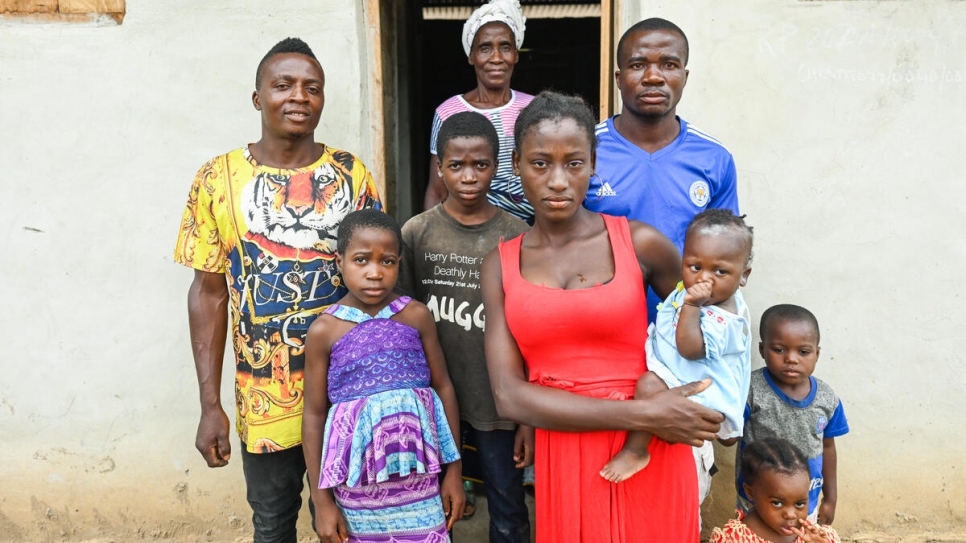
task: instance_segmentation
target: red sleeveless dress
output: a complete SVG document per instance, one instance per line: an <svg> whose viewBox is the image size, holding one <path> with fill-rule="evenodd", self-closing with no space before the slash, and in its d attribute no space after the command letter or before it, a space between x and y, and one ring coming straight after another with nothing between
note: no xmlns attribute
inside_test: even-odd
<svg viewBox="0 0 966 543"><path fill-rule="evenodd" d="M615 260L615 275L611 281L585 289L567 290L531 284L520 275L520 251L523 235L500 245L506 320L526 362L530 382L597 398L626 399L633 397L636 380L646 371L644 346L647 336L647 312L643 280L626 218L603 215ZM627 432L610 430L576 433L537 429L535 449L536 531L538 543L698 543L699 536L696 470L690 446L672 445L655 437L650 444L651 461L647 467L623 483L613 484L600 477L599 470L622 448Z"/></svg>

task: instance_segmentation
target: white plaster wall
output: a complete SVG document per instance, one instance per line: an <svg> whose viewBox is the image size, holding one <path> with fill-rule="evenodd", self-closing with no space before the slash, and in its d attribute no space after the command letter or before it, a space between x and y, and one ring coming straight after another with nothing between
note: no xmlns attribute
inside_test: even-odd
<svg viewBox="0 0 966 543"><path fill-rule="evenodd" d="M325 143L351 150L370 161L365 97L368 90L361 3L338 0L267 2L217 0L129 0L123 25L48 24L0 21L0 183L0 245L4 263L0 268L0 336L4 354L0 358L0 541L76 540L111 535L119 542L139 538L190 538L207 533L222 541L248 529L250 513L245 502L237 440L229 468L209 470L193 447L198 394L187 336L186 291L193 272L171 261L176 234L194 172L209 158L258 139L261 121L250 103L256 65L267 50L285 36L300 36L310 44L326 71L326 106L317 135ZM233 412L233 395L226 385L223 396L227 411Z"/></svg>
<svg viewBox="0 0 966 543"><path fill-rule="evenodd" d="M822 327L822 354L815 374L832 385L844 401L852 432L836 441L839 455L839 499L835 525L846 534L963 531L966 524L966 362L966 335L958 314L963 300L957 272L966 265L966 206L961 192L966 173L963 158L966 116L966 2L939 0L888 2L766 0L723 2L710 0L627 2L622 29L650 15L671 19L687 33L691 43L690 76L678 114L723 141L737 159L740 203L756 231L754 270L745 293L756 320L768 306L788 301L813 309ZM715 493L705 510L708 519L723 519L733 510L733 451L718 449L718 461L726 471L715 479ZM756 368L764 364L755 354Z"/></svg>

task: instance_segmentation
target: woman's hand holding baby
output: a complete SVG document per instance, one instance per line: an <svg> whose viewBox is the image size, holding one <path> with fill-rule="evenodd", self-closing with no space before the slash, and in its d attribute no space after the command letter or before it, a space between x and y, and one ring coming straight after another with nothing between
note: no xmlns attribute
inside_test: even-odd
<svg viewBox="0 0 966 543"><path fill-rule="evenodd" d="M710 378L694 382L662 392L646 401L651 409L647 415L649 424L648 430L665 440L674 443L682 443L694 446L701 446L704 442L715 439L725 417L719 412L708 408L685 398L703 390L712 384Z"/></svg>

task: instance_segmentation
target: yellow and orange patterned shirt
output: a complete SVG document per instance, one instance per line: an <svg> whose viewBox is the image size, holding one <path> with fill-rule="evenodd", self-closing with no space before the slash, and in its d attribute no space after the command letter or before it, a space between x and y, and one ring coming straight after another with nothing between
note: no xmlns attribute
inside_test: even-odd
<svg viewBox="0 0 966 543"><path fill-rule="evenodd" d="M337 227L349 212L364 208L382 209L374 183L366 167L352 154L324 146L323 156L312 165L298 169L279 169L257 164L246 147L212 159L199 170L191 187L174 254L174 261L198 270L226 274L230 297L231 335L236 367L235 391L237 412L236 429L250 452L261 453L291 448L301 443L301 418L303 403L304 340L309 325L325 308L345 295L335 264Z"/></svg>

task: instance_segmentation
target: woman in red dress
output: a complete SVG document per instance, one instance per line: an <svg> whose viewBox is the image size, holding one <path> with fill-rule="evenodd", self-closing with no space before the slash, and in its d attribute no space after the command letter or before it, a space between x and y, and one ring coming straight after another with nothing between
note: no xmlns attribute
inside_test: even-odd
<svg viewBox="0 0 966 543"><path fill-rule="evenodd" d="M504 243L484 260L482 283L486 315L486 357L499 415L537 428L535 450L537 526L537 543L600 542L654 542L697 543L699 537L697 483L691 446L713 439L723 415L685 399L710 385L708 380L673 389L647 400L632 400L636 380L646 369L644 345L647 335L646 286L651 286L659 296L666 296L680 280L680 257L672 242L649 225L594 213L581 206L595 165L594 118L582 99L543 92L520 114L515 127L514 173L521 176L525 193L535 210L535 224L527 234ZM628 430L647 430L656 435L649 448L653 459L647 467L623 483L610 483L599 474L600 467L621 449Z"/></svg>

